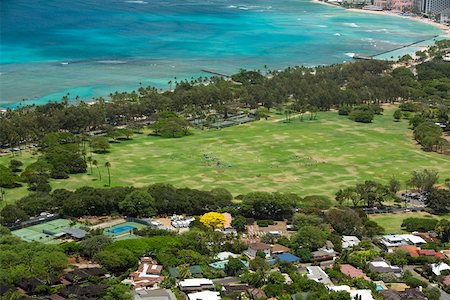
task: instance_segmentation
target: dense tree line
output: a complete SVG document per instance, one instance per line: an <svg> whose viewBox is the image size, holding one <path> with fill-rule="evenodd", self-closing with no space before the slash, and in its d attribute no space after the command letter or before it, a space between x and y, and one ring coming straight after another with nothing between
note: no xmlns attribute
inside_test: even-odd
<svg viewBox="0 0 450 300"><path fill-rule="evenodd" d="M226 207L231 205L232 195L226 189L215 189L211 191L203 191L186 188L178 189L168 184L155 184L145 188L139 189L128 187L116 187L107 189L88 187L83 187L73 191L62 189L57 189L50 194L42 192L31 193L13 204L6 205L0 212L0 218L1 224L8 225L14 224L19 220L23 221L44 211L58 213L70 217L78 217L86 215L105 215L120 214L132 217L151 217L156 215L171 214L177 213L182 214L196 215Z"/></svg>
<svg viewBox="0 0 450 300"><path fill-rule="evenodd" d="M67 99L61 103L51 103L41 106L28 106L14 110L10 110L0 116L0 145L15 146L22 142L39 141L46 133L63 130L76 133L100 129L123 124L130 124L143 117L150 117L161 112L168 111L200 118L205 117L205 112L214 109L225 116L237 107L257 108L261 105L269 109L288 102L292 104L292 109L296 111L319 109L326 110L336 106L372 103L392 102L401 99L415 99L414 93L409 93L410 86L404 86L404 77L389 72L390 63L378 61L361 61L359 62L311 68L299 67L291 68L281 71L273 71L266 77L257 72L244 70L233 76L231 81L215 77L208 80L198 80L177 82L175 89L171 91L161 92L151 87L141 88L136 92L110 94L110 101L100 99L91 105L80 103L76 105L69 105Z"/></svg>
<svg viewBox="0 0 450 300"><path fill-rule="evenodd" d="M39 278L45 281L49 280L51 275L57 275L67 267L68 260L61 248L55 245L47 245L37 242L27 243L12 235L4 228L0 227L0 283L16 284L24 279L35 277Z"/></svg>

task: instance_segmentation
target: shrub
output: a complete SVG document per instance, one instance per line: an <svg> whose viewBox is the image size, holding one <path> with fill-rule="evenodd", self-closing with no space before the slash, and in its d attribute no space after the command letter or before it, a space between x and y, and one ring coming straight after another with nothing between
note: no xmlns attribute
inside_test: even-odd
<svg viewBox="0 0 450 300"><path fill-rule="evenodd" d="M257 220L257 225L260 227L268 227L270 225L274 225L274 221L272 220Z"/></svg>

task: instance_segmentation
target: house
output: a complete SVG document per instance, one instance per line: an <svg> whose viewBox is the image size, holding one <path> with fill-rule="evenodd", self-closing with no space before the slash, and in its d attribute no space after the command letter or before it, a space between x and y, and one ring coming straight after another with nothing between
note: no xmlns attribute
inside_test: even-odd
<svg viewBox="0 0 450 300"><path fill-rule="evenodd" d="M355 300L374 300L371 290L367 289L363 289L359 290L356 289L352 290L349 286L345 285L340 285L342 286L327 286L328 290L334 292L345 291L349 293L351 298Z"/></svg>
<svg viewBox="0 0 450 300"><path fill-rule="evenodd" d="M104 284L98 284L100 285L85 286L75 285L67 286L61 289L58 293L61 296L67 299L99 299L104 292L109 286L110 285Z"/></svg>
<svg viewBox="0 0 450 300"><path fill-rule="evenodd" d="M322 283L326 285L328 284L332 284L332 283L329 277L320 267L316 266L311 266L307 267L308 274L306 275L308 279L314 280L315 281L319 283Z"/></svg>
<svg viewBox="0 0 450 300"><path fill-rule="evenodd" d="M428 256L433 256L441 260L445 259L445 255L443 253L437 252L434 250L425 249L421 249L416 246L412 245L407 245L409 246L403 246L398 248L407 252L409 256L413 257Z"/></svg>
<svg viewBox="0 0 450 300"><path fill-rule="evenodd" d="M105 275L107 273L101 268L85 268L81 269L77 269L67 273L62 277L70 283L81 283L87 281L89 277L95 276L96 277L101 277Z"/></svg>
<svg viewBox="0 0 450 300"><path fill-rule="evenodd" d="M160 283L164 280L164 276L161 275L162 270L162 266L157 264L157 262L150 257L142 257L137 271L130 273L127 283L130 283L135 289L144 288L157 288Z"/></svg>
<svg viewBox="0 0 450 300"><path fill-rule="evenodd" d="M406 234L400 235L390 234L392 235L387 235L383 236L380 242L383 246L387 252L392 252L399 247L410 245L419 246L427 243L426 242L425 240L419 236L411 234Z"/></svg>
<svg viewBox="0 0 450 300"><path fill-rule="evenodd" d="M300 258L290 253L284 253L280 254L274 255L275 260L278 261L286 263L296 263L300 261Z"/></svg>
<svg viewBox="0 0 450 300"><path fill-rule="evenodd" d="M349 264L341 264L340 267L341 274L342 273L350 278L363 278L367 280L368 280L368 278L364 273L363 271Z"/></svg>
<svg viewBox="0 0 450 300"><path fill-rule="evenodd" d="M247 292L250 297L250 299L257 300L262 299L266 299L267 297L265 293L260 289L256 288L251 288L247 290Z"/></svg>
<svg viewBox="0 0 450 300"><path fill-rule="evenodd" d="M69 227L64 229L63 228L62 232L72 237L74 239L79 240L84 239L87 233L86 231L78 228Z"/></svg>
<svg viewBox="0 0 450 300"><path fill-rule="evenodd" d="M443 250L441 251L440 251L446 258L450 259L450 250Z"/></svg>
<svg viewBox="0 0 450 300"><path fill-rule="evenodd" d="M378 292L382 294L384 300L403 300L407 299L416 300L426 300L427 298L423 293L420 288L410 288L403 291L402 292L391 290L383 290Z"/></svg>
<svg viewBox="0 0 450 300"><path fill-rule="evenodd" d="M38 289L39 287L43 286L47 286L47 282L39 278L28 278L30 279L25 279L21 281L17 284L18 287L26 293L31 295L35 293Z"/></svg>
<svg viewBox="0 0 450 300"><path fill-rule="evenodd" d="M271 253L274 254L280 254L289 252L290 250L289 248L279 244L275 244L271 246Z"/></svg>
<svg viewBox="0 0 450 300"><path fill-rule="evenodd" d="M226 260L230 258L230 257L233 258L237 258L238 256L238 255L231 252L228 252L224 251L226 252L221 252L216 255L215 259L220 260Z"/></svg>
<svg viewBox="0 0 450 300"><path fill-rule="evenodd" d="M189 272L195 277L201 277L203 275L203 271L200 265L192 265L194 266L189 266Z"/></svg>
<svg viewBox="0 0 450 300"><path fill-rule="evenodd" d="M226 293L241 293L247 291L249 288L248 284L235 283L231 283L229 284L225 284L223 285L222 290Z"/></svg>
<svg viewBox="0 0 450 300"><path fill-rule="evenodd" d="M1 300L1 296L2 296L8 292L12 290L16 290L15 286L8 284L0 284L0 298Z"/></svg>
<svg viewBox="0 0 450 300"><path fill-rule="evenodd" d="M311 253L313 261L320 261L333 260L336 258L337 254L334 250L330 250L323 248L318 249L318 250Z"/></svg>
<svg viewBox="0 0 450 300"><path fill-rule="evenodd" d="M431 264L432 273L436 275L437 276L441 275L442 272L448 270L450 270L450 266L448 264L441 262L442 263Z"/></svg>
<svg viewBox="0 0 450 300"><path fill-rule="evenodd" d="M442 284L446 286L450 286L450 275L445 276L442 280Z"/></svg>
<svg viewBox="0 0 450 300"><path fill-rule="evenodd" d="M263 243L252 243L249 245L249 249L245 251L245 254L251 259L255 258L258 251L260 251L264 252L266 258L269 258L271 255L271 249L270 245Z"/></svg>
<svg viewBox="0 0 450 300"><path fill-rule="evenodd" d="M214 291L215 287L213 281L209 279L201 278L196 278L194 279L186 279L181 281L177 284L180 290L184 292L192 292L208 290Z"/></svg>
<svg viewBox="0 0 450 300"><path fill-rule="evenodd" d="M388 273L392 273L399 277L400 275L401 277L402 270L401 268L397 266L393 266L389 264L385 261L381 259L381 260L374 261L369 263L369 269L377 273L382 274Z"/></svg>
<svg viewBox="0 0 450 300"><path fill-rule="evenodd" d="M133 299L136 300L176 300L176 296L174 294L170 289L138 289L134 291L133 295Z"/></svg>
<svg viewBox="0 0 450 300"><path fill-rule="evenodd" d="M189 300L219 300L221 299L220 294L219 292L207 291L200 291L202 292L191 293L187 295Z"/></svg>
<svg viewBox="0 0 450 300"><path fill-rule="evenodd" d="M359 244L360 242L360 240L355 236L342 236L342 248L344 249L348 249L353 247Z"/></svg>

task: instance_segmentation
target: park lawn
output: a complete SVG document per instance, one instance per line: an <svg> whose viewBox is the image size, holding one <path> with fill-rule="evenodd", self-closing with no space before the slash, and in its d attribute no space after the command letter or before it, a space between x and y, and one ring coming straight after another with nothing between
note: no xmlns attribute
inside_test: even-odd
<svg viewBox="0 0 450 300"><path fill-rule="evenodd" d="M374 221L384 228L386 234L395 233L405 233L407 232L401 229L401 225L404 219L409 218L427 218L442 219L446 219L450 220L450 214L442 216L438 216L432 215L426 212L407 212L405 213L403 212L401 213L379 214L370 216L370 219Z"/></svg>
<svg viewBox="0 0 450 300"><path fill-rule="evenodd" d="M170 183L178 187L209 189L220 187L228 189L235 195L256 191L266 191L295 192L302 196L317 194L331 196L340 188L353 185L369 179L386 183L393 176L405 181L412 171L427 168L439 170L441 180L450 177L450 157L441 154L422 151L412 138L412 133L408 126L408 121L393 122L393 108L385 111L384 115L376 117L372 124L355 123L344 116L340 116L335 112L320 112L316 120L310 121L307 115L302 123L297 117L289 123L284 122L283 116L274 115L269 119L218 130L192 130L192 135L177 139L170 139L145 135L135 135L132 140L111 145L110 153L93 155L99 163L102 180L99 180L98 171L94 168L92 175L86 174L72 175L68 180L55 180L51 182L53 189L62 188L73 189L86 185L103 188L107 182L107 173L103 165L108 160L111 164L112 186L132 185L138 187L142 187L159 182ZM6 191L7 202L15 201L27 193L26 187ZM30 153L22 153L23 162L29 163L35 159L30 157ZM0 163L8 165L10 157L1 156ZM210 159L204 159L205 153Z"/></svg>

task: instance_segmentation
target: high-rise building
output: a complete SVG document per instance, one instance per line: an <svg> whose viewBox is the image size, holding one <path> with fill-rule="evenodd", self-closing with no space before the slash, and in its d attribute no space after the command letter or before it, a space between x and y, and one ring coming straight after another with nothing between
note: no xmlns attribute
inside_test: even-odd
<svg viewBox="0 0 450 300"><path fill-rule="evenodd" d="M428 15L432 14L434 15L439 14L443 11L450 8L450 0L414 0L414 6L421 12Z"/></svg>
<svg viewBox="0 0 450 300"><path fill-rule="evenodd" d="M380 7L383 9L385 9L403 11L407 10L413 7L414 3L414 0L375 0L374 3L375 6Z"/></svg>

